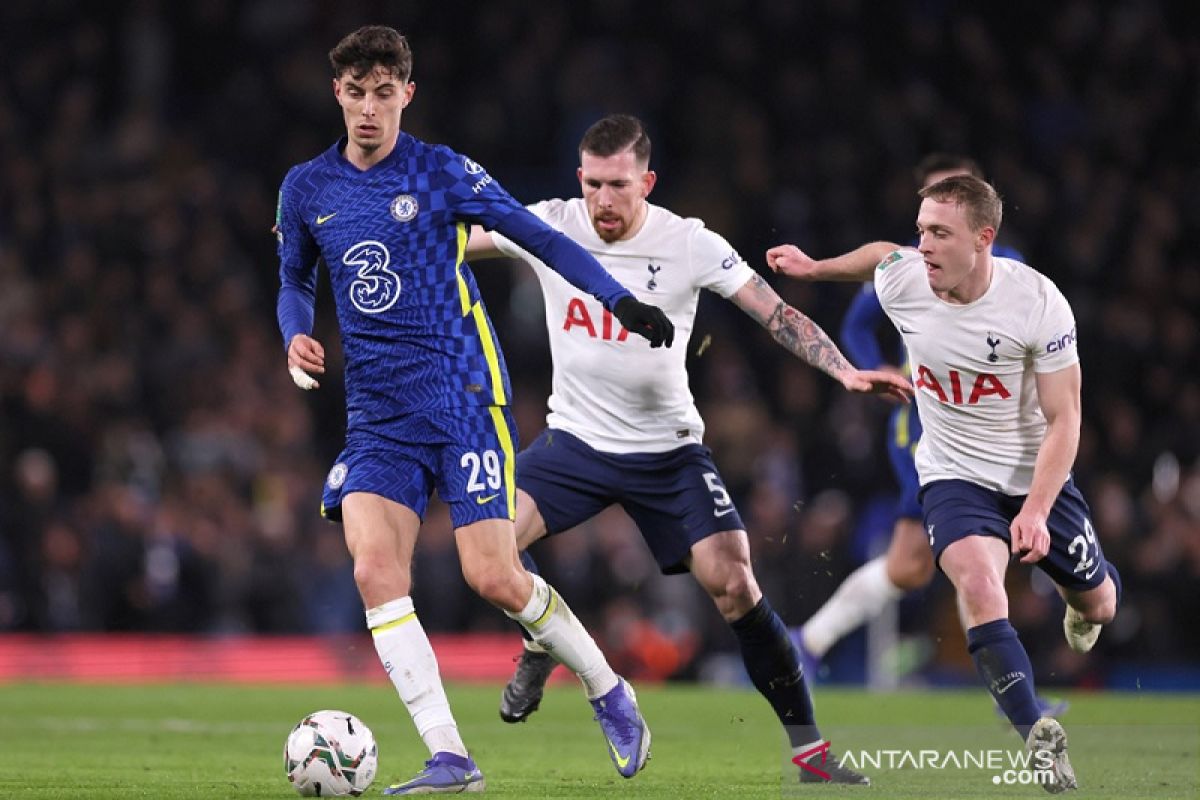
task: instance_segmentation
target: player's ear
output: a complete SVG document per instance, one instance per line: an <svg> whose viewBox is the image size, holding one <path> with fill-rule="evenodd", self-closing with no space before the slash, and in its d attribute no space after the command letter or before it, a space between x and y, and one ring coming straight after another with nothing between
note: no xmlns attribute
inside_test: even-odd
<svg viewBox="0 0 1200 800"><path fill-rule="evenodd" d="M583 170L581 166L577 168L576 173L577 175L577 179L582 186L583 180Z"/></svg>
<svg viewBox="0 0 1200 800"><path fill-rule="evenodd" d="M416 88L415 82L410 80L411 81L406 82L403 91L402 108L406 108L408 104L412 101Z"/></svg>
<svg viewBox="0 0 1200 800"><path fill-rule="evenodd" d="M996 231L994 227L986 226L977 233L977 243L976 248L978 252L982 252L994 242Z"/></svg>
<svg viewBox="0 0 1200 800"><path fill-rule="evenodd" d="M643 188L642 195L643 198L647 197L653 189L656 183L657 177L656 173L652 170L647 170L643 173L642 180L642 184Z"/></svg>

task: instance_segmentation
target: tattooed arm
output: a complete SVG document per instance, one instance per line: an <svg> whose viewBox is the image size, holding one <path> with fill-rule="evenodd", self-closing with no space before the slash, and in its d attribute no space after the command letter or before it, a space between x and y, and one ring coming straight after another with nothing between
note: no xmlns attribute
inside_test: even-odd
<svg viewBox="0 0 1200 800"><path fill-rule="evenodd" d="M757 273L730 297L735 304L766 329L779 344L793 354L837 380L849 391L885 394L900 400L907 400L912 394L911 384L904 378L887 372L858 370L853 367L821 327L801 312L784 302L770 285Z"/></svg>

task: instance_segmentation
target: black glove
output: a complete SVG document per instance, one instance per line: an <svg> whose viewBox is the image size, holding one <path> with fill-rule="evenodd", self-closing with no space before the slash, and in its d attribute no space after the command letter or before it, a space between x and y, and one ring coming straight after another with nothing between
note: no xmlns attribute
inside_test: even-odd
<svg viewBox="0 0 1200 800"><path fill-rule="evenodd" d="M664 345L670 348L674 338L674 325L659 307L642 303L630 295L621 298L613 309L613 313L617 318L623 327L648 339L652 348L657 348Z"/></svg>

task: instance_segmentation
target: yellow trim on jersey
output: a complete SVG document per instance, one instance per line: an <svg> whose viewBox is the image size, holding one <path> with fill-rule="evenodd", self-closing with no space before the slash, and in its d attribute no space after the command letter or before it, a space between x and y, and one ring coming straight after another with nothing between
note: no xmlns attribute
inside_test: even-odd
<svg viewBox="0 0 1200 800"><path fill-rule="evenodd" d="M493 388L493 404L500 406L507 405L507 398L505 393L499 359L499 354L491 333L490 327L481 302L476 302L471 309L481 341Z"/></svg>
<svg viewBox="0 0 1200 800"><path fill-rule="evenodd" d="M894 438L894 443L897 448L903 449L907 447L910 441L909 408L902 408L898 413L895 427Z"/></svg>
<svg viewBox="0 0 1200 800"><path fill-rule="evenodd" d="M550 589L550 600L547 605L546 610L528 627L535 628L541 628L553 613L557 606L558 602L558 594L552 589Z"/></svg>
<svg viewBox="0 0 1200 800"><path fill-rule="evenodd" d="M371 629L372 636L377 636L387 631L391 630L417 618L416 612L412 612L396 620L385 623Z"/></svg>
<svg viewBox="0 0 1200 800"><path fill-rule="evenodd" d="M515 520L516 511L515 456L513 441L502 408L497 406L490 406L489 409L496 428L504 459L504 474L503 481L509 518Z"/></svg>
<svg viewBox="0 0 1200 800"><path fill-rule="evenodd" d="M457 241L457 249L455 269L456 278L459 294L462 316L466 317L471 311L471 305L468 285L462 274L461 268L465 258L465 251L469 237L469 232L465 223L460 222L456 225Z"/></svg>

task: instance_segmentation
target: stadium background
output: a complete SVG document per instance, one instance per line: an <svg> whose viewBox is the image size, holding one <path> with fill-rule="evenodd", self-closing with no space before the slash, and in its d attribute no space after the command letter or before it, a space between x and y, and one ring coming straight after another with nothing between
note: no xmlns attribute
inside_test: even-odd
<svg viewBox="0 0 1200 800"><path fill-rule="evenodd" d="M1012 570L1012 615L1044 685L1198 688L1200 680L1200 521L1200 263L1194 245L1200 230L1200 41L1182 3L1012 3L988 12L950 2L548 2L459 3L207 2L10 0L0 13L0 647L25 646L27 633L366 634L339 530L317 518L320 484L341 442L343 419L337 359L320 392L305 396L289 382L275 320L274 197L287 166L316 154L342 132L324 54L341 35L366 22L390 23L408 34L415 51L416 100L404 117L404 129L473 156L522 201L575 194L575 145L585 127L605 112L632 111L650 123L660 181L651 199L723 233L761 273L764 248L786 240L826 256L873 238L907 238L916 206L909 168L930 149L972 153L1008 200L1003 237L1064 289L1078 316L1084 373L1084 430L1076 477L1091 502L1105 550L1125 575L1125 608L1087 659L1069 652L1060 636L1061 605L1027 569ZM748 525L759 579L788 623L801 623L888 534L894 490L883 449L885 405L841 393L828 378L789 357L732 305L707 298L689 349L694 391L708 425L707 440ZM708 601L686 578L663 579L624 515L609 512L579 533L538 545L534 555L630 677L738 679L735 644ZM541 429L550 371L538 291L530 271L498 261L475 268L509 360L522 441ZM946 582L940 576L931 590L900 604L897 648L887 656L907 682L974 683ZM460 578L445 510L432 511L417 550L415 602L432 633L506 633L504 617L472 597ZM779 292L833 333L855 286L806 286L770 277ZM825 680L862 681L865 644L860 634L834 653ZM317 333L337 353L328 294L321 299Z"/></svg>

